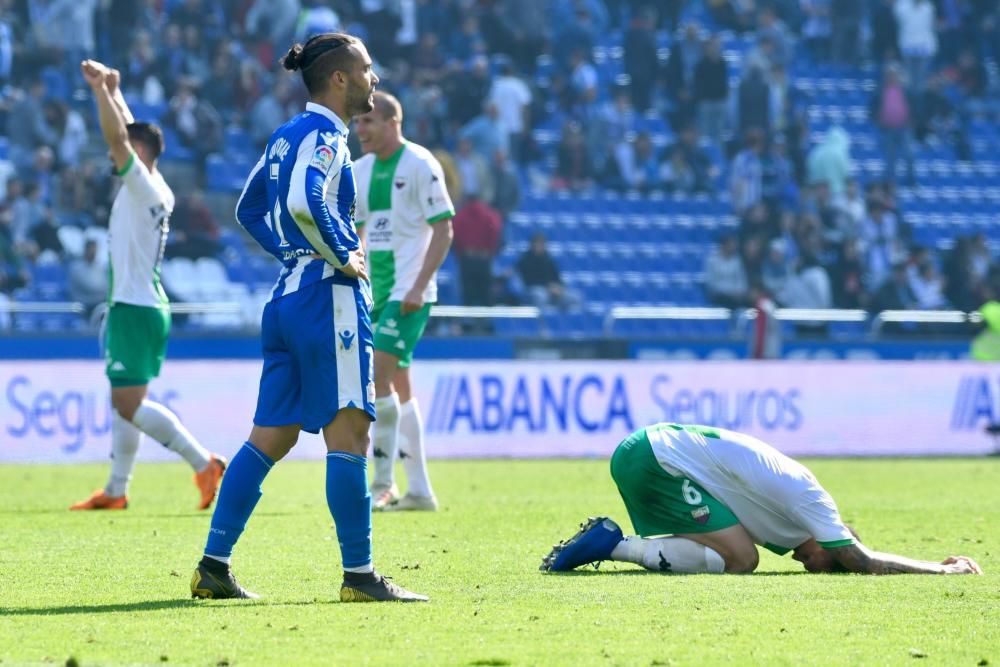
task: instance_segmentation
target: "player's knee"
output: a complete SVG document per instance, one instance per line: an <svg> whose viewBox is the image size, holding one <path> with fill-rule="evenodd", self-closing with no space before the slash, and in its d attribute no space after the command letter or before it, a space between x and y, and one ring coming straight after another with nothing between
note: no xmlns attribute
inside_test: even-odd
<svg viewBox="0 0 1000 667"><path fill-rule="evenodd" d="M740 574L752 573L757 567L759 563L759 554L756 548L751 546L749 549L740 549L723 556L725 563L725 573Z"/></svg>

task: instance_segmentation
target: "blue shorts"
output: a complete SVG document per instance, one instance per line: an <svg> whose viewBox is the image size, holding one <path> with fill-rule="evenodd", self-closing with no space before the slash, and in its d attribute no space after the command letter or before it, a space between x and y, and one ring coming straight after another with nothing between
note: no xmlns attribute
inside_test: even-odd
<svg viewBox="0 0 1000 667"><path fill-rule="evenodd" d="M264 362L254 423L259 426L282 426L300 424L304 430L315 434L332 421L341 408L355 408L365 411L374 421L373 336L370 315L371 300L366 287L329 277L271 301L265 307L262 319L262 342Z"/></svg>

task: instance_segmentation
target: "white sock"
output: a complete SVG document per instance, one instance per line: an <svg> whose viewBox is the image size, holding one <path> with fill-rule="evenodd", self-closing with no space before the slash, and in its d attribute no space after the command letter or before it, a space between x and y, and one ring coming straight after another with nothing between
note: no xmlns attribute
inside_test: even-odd
<svg viewBox="0 0 1000 667"><path fill-rule="evenodd" d="M387 396L378 398L374 402L376 417L372 433L374 464L374 486L391 486L394 482L394 467L398 443L400 408L398 396L395 392Z"/></svg>
<svg viewBox="0 0 1000 667"><path fill-rule="evenodd" d="M418 402L414 396L409 401L401 405L399 424L400 440L400 456L406 473L408 486L407 493L411 495L429 497L434 495L431 486L427 469L423 437L423 423Z"/></svg>
<svg viewBox="0 0 1000 667"><path fill-rule="evenodd" d="M370 573L374 572L374 567L372 563L361 566L348 568L348 567L343 568L344 572L357 573Z"/></svg>
<svg viewBox="0 0 1000 667"><path fill-rule="evenodd" d="M230 565L231 563L231 557L213 556L215 555L204 554L205 557Z"/></svg>
<svg viewBox="0 0 1000 667"><path fill-rule="evenodd" d="M144 399L133 416L132 423L143 432L186 460L196 472L200 472L209 464L211 454L201 446L191 433L183 426L177 416L163 405Z"/></svg>
<svg viewBox="0 0 1000 667"><path fill-rule="evenodd" d="M723 573L725 568L724 560L715 550L685 538L671 537L645 539L638 536L628 536L617 545L611 555L612 560L635 563L651 570L664 572L690 574L701 573Z"/></svg>
<svg viewBox="0 0 1000 667"><path fill-rule="evenodd" d="M142 433L132 424L119 415L117 411L112 410L111 436L112 444L112 460L110 477L105 489L106 494L113 497L118 497L127 495L129 483L131 479Z"/></svg>

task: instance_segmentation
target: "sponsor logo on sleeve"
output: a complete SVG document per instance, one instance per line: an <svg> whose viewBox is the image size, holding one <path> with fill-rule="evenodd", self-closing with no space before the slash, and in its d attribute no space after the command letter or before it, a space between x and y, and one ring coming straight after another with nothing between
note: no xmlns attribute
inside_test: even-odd
<svg viewBox="0 0 1000 667"><path fill-rule="evenodd" d="M317 168L325 174L330 170L334 160L334 153L333 149L325 145L321 145L316 148L310 161L309 166Z"/></svg>

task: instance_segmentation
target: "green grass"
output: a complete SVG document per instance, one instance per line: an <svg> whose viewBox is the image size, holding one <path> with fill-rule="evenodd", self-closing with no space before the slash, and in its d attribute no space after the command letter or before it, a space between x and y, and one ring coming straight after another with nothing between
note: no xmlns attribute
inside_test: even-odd
<svg viewBox="0 0 1000 667"><path fill-rule="evenodd" d="M604 513L625 519L603 461L547 461L433 462L432 472L443 507L439 514L375 516L375 563L399 582L433 597L430 605L342 605L336 602L340 577L337 545L324 499L322 462L279 464L265 484L265 494L236 554L235 569L244 584L265 597L257 602L189 600L188 581L208 528L209 515L192 510L196 495L187 470L178 465L139 466L128 512L68 513L64 507L104 481L105 466L0 466L0 657L3 665L77 660L80 664L296 665L329 664L529 665L868 664L1000 665L1000 460L811 461L810 464L870 546L932 560L956 553L976 558L988 573L982 577L807 575L792 560L763 553L759 573L751 576L665 576L622 565L561 575L542 575L536 570L542 555L589 514Z"/></svg>

